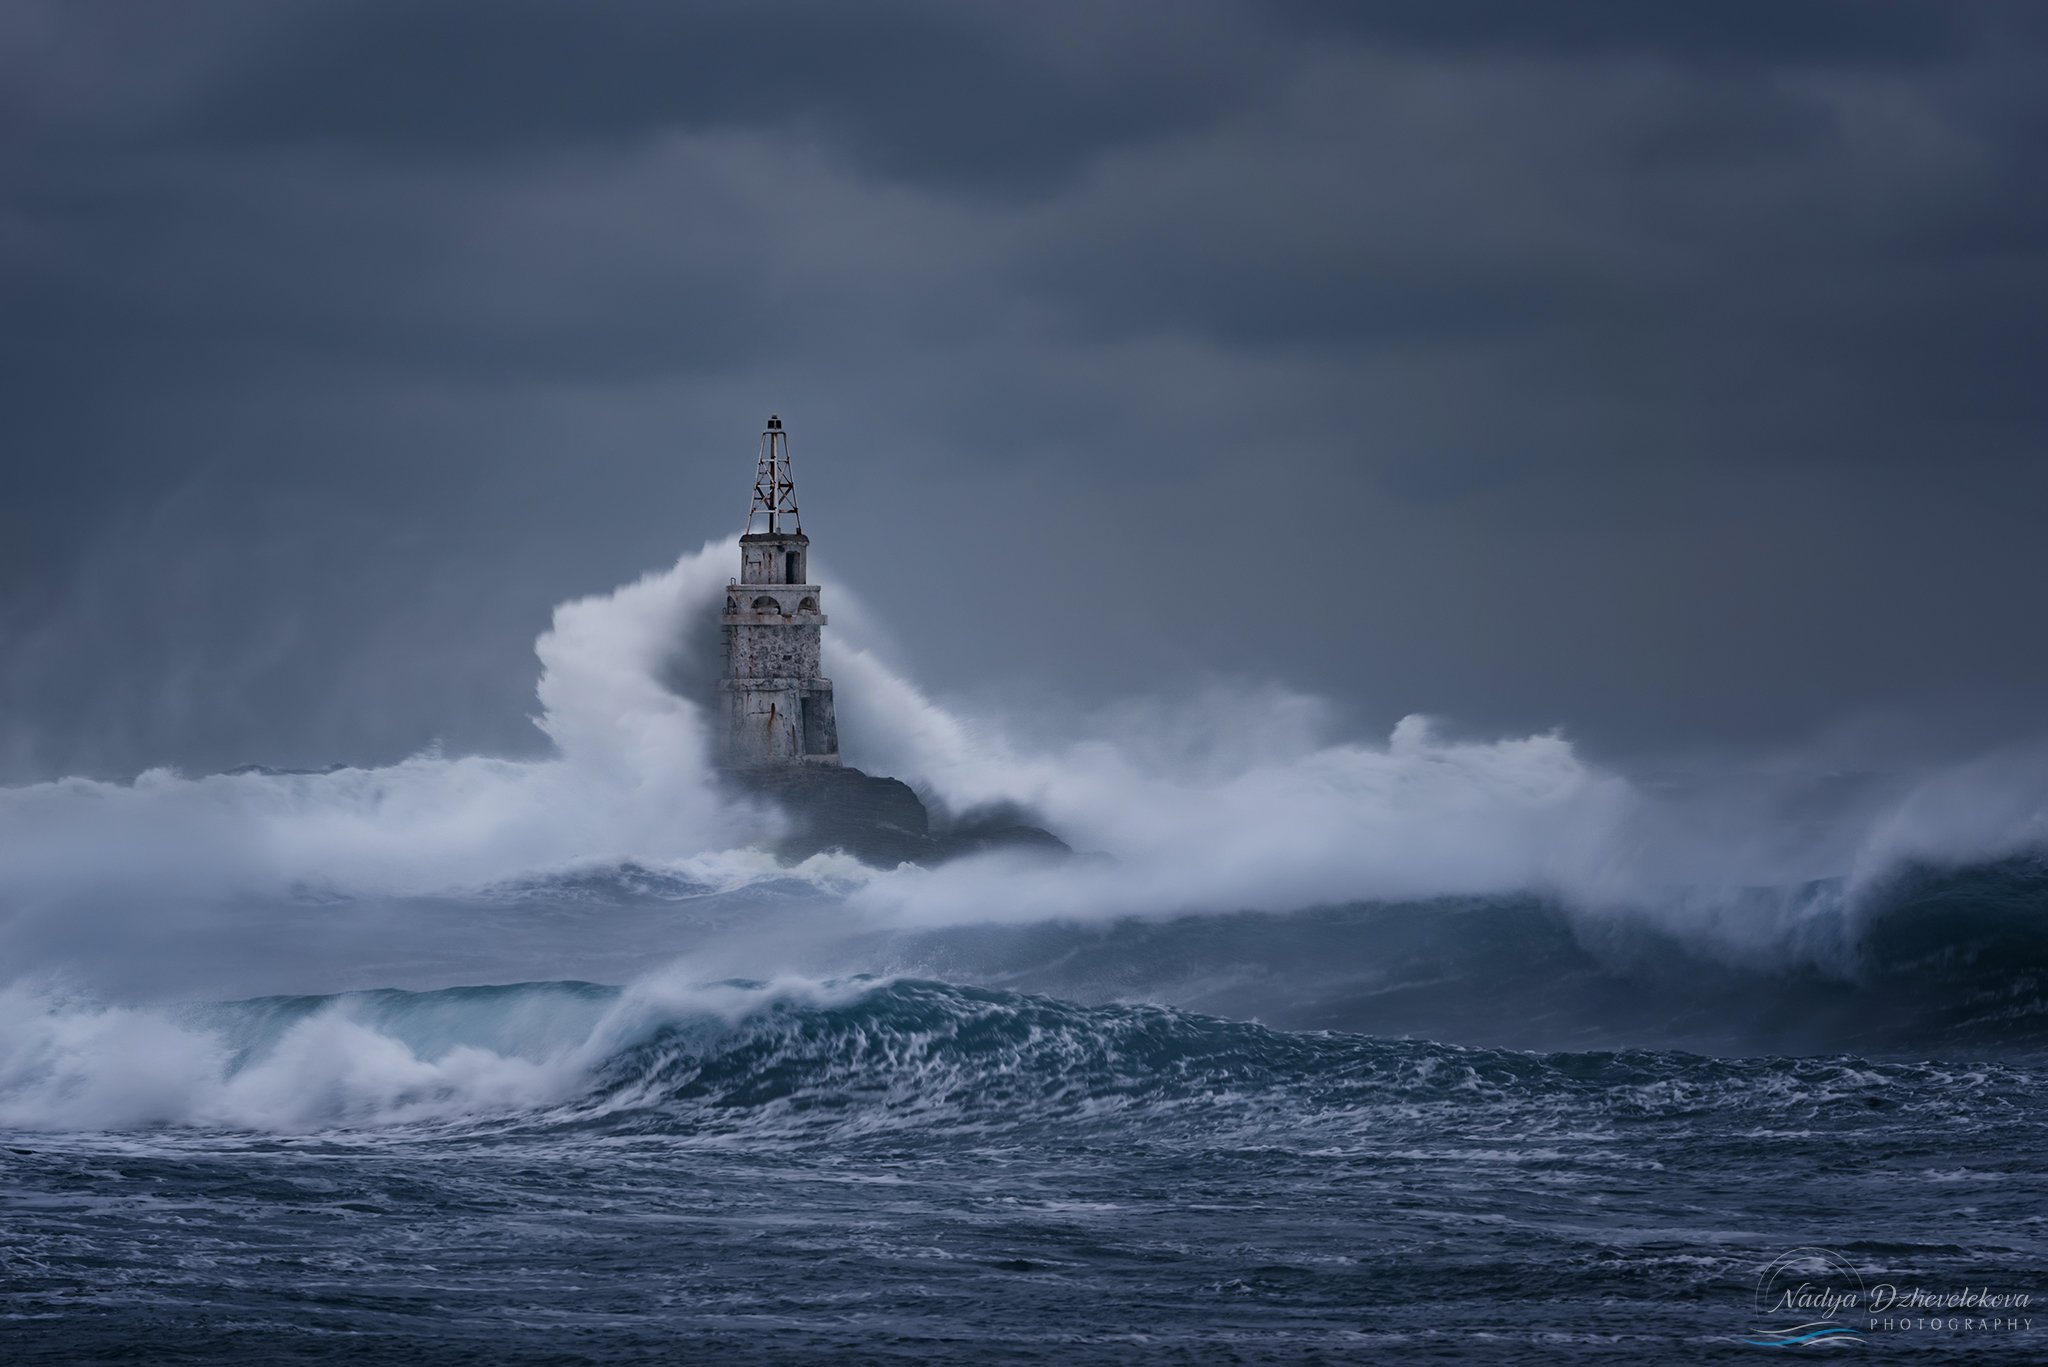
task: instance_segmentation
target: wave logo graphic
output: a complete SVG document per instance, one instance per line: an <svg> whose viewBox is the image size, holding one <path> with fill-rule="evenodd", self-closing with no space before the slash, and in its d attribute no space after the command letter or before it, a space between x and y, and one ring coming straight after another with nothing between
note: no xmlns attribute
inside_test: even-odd
<svg viewBox="0 0 2048 1367"><path fill-rule="evenodd" d="M1775 1258L1761 1271L1756 1285L1755 1312L1764 1325L1780 1324L1784 1327L1761 1327L1743 1342L1751 1346L1771 1348L1823 1347L1863 1343L1862 1333L1842 1320L1863 1310L1869 1304L1869 1294L1860 1273L1838 1254L1819 1248L1797 1248Z"/></svg>

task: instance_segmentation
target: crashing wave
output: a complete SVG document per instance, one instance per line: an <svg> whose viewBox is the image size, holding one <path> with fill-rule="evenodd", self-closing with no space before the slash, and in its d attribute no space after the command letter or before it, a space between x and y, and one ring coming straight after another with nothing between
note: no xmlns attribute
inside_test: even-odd
<svg viewBox="0 0 2048 1367"><path fill-rule="evenodd" d="M1723 1059L1641 1050L1539 1054L1329 1032L1290 1032L1148 1004L1081 1005L1048 997L914 979L693 983L671 975L620 989L575 982L261 999L178 1009L109 1008L11 989L0 996L0 1126L20 1130L119 1130L152 1127L298 1133L407 1127L426 1136L548 1130L806 1142L943 1130L1016 1137L1119 1128L1157 1142L1262 1142L1284 1130L1289 1142L1339 1143L1387 1118L1441 1105L1449 1116L1478 1096L1516 1116L1524 1140L1541 1130L1680 1112L1688 1107L1753 1108L1779 1123L1822 1107L1995 1109L2005 1069L1982 1061L1962 1068L1838 1057Z"/></svg>

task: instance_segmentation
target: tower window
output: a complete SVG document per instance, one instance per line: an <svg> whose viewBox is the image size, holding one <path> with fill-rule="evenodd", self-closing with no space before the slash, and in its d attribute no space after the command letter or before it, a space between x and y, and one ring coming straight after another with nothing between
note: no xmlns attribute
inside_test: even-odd
<svg viewBox="0 0 2048 1367"><path fill-rule="evenodd" d="M805 570L803 552L793 550L786 553L785 563L786 577L784 582L792 584L803 584Z"/></svg>

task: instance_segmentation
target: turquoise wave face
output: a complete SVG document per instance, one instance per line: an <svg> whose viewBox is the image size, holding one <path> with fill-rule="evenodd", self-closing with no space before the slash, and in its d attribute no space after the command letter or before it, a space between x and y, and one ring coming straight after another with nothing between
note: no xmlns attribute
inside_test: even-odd
<svg viewBox="0 0 2048 1367"><path fill-rule="evenodd" d="M1673 1051L1520 1052L1327 1032L1287 1031L1152 1005L1084 1005L1042 996L923 980L862 978L832 981L694 983L656 978L624 989L574 982L259 999L158 1013L125 1014L45 1002L38 1017L16 1007L0 1077L0 1123L52 1130L165 1128L295 1133L412 1130L441 1135L604 1132L800 1144L926 1136L1134 1135L1149 1142L1346 1144L1360 1131L1426 1129L1433 1114L1453 1121L1479 1112L1525 1136L1663 1122L1700 1112L1776 1125L1822 1122L1850 1130L1907 1115L1993 1120L2024 1080L2021 1065L1872 1062L1851 1057L1717 1059Z"/></svg>
<svg viewBox="0 0 2048 1367"><path fill-rule="evenodd" d="M1409 1127L1480 1110L1530 1136L1586 1126L1657 1122L1701 1111L1851 1125L1903 1108L1986 1120L2024 1069L1871 1062L1852 1058L1721 1060L1664 1050L1535 1054L1323 1032L1290 1032L1151 1006L1086 1007L1041 997L915 980L879 984L850 1001L824 1005L778 1000L737 1022L671 1021L604 1061L583 1107L550 1123L597 1124L640 1132L735 1133L804 1141L842 1134L965 1132L984 1135L1132 1133L1156 1142L1340 1142L1363 1126Z"/></svg>

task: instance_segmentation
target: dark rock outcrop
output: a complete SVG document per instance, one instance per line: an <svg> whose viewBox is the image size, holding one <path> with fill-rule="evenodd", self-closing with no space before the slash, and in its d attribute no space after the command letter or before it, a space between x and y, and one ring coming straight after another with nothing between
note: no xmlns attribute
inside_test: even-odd
<svg viewBox="0 0 2048 1367"><path fill-rule="evenodd" d="M960 856L998 849L1032 849L1051 855L1071 854L1069 847L1055 835L1027 822L1017 809L1005 807L969 814L936 827L925 804L911 787L899 780L836 766L789 765L725 771L726 782L740 793L770 801L785 812L791 824L775 853L794 860L828 850L841 850L870 865L889 867L905 862L929 866Z"/></svg>

